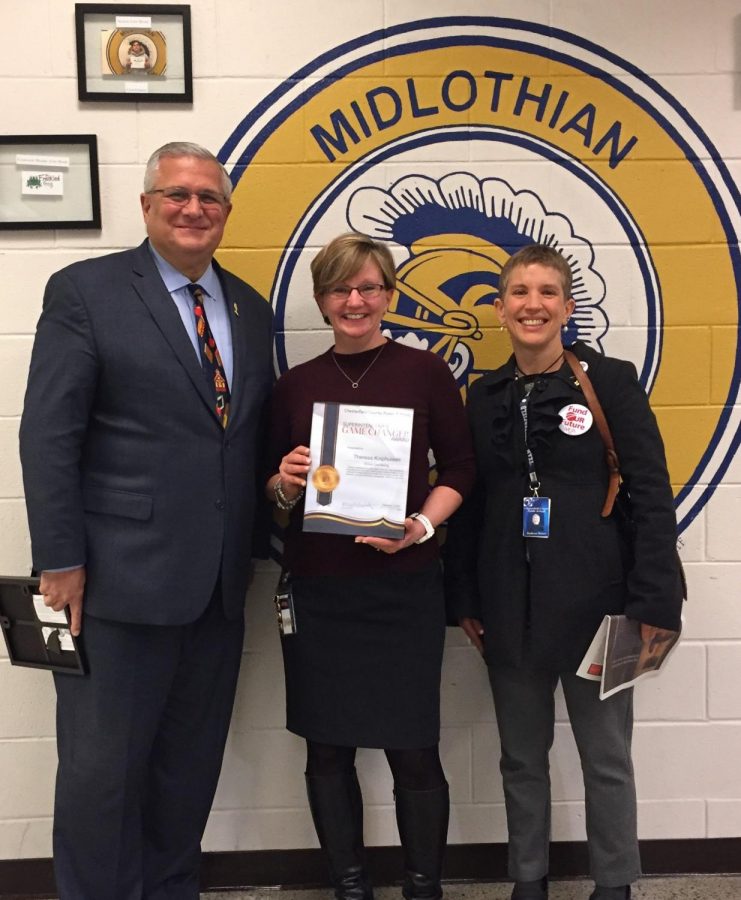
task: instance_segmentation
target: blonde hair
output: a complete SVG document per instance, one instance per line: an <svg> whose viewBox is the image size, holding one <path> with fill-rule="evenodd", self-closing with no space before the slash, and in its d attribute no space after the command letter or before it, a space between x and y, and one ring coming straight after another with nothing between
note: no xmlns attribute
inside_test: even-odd
<svg viewBox="0 0 741 900"><path fill-rule="evenodd" d="M347 232L336 237L323 247L310 264L313 282L314 296L320 296L333 287L345 281L356 273L370 260L379 267L386 290L394 289L396 282L396 271L393 258L387 245L373 240L363 235L353 232Z"/></svg>

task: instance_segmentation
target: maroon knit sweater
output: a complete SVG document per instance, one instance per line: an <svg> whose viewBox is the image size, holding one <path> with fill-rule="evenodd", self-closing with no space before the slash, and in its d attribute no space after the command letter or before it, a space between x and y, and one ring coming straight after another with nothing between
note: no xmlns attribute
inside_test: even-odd
<svg viewBox="0 0 741 900"><path fill-rule="evenodd" d="M313 402L333 402L414 408L414 415L407 506L408 513L420 510L429 491L429 450L433 453L437 471L436 484L450 487L464 496L470 491L474 478L474 459L468 425L458 387L445 361L431 352L413 349L390 340L355 390L339 371L329 351L288 371L280 378L273 393L269 445L269 474L275 474L284 455L298 445L309 446ZM355 543L352 536L302 532L303 506L302 501L293 509L285 536L284 564L295 575L367 575L420 570L438 556L438 544L435 540L413 545L394 555L378 554L371 546ZM336 354L337 361L350 378L357 379L378 352L378 348L355 354Z"/></svg>

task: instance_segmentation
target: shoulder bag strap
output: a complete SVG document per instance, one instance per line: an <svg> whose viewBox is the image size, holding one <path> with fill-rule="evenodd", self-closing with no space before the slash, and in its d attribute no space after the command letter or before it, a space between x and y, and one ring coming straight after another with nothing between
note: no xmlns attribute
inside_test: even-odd
<svg viewBox="0 0 741 900"><path fill-rule="evenodd" d="M609 475L608 489L601 513L601 517L608 517L611 513L620 486L620 473L619 462L611 432L601 405L589 377L572 351L564 349L564 358L571 368L577 383L581 387L590 410L605 447L605 457Z"/></svg>

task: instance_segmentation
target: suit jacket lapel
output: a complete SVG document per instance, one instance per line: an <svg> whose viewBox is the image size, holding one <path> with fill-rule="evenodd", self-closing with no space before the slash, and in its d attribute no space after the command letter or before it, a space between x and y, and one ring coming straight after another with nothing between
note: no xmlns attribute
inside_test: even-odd
<svg viewBox="0 0 741 900"><path fill-rule="evenodd" d="M214 418L218 422L213 400L203 375L203 371L183 324L175 304L165 286L149 251L146 241L134 251L132 286L144 303L201 397Z"/></svg>

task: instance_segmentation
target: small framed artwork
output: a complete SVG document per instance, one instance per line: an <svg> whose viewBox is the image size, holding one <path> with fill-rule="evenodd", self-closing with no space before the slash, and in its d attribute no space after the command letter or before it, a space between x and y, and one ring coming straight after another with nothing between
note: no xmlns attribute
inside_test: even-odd
<svg viewBox="0 0 741 900"><path fill-rule="evenodd" d="M193 103L192 77L190 5L75 4L78 83L78 97L80 101L161 102Z"/></svg>
<svg viewBox="0 0 741 900"><path fill-rule="evenodd" d="M0 229L101 229L101 223L97 145L96 135L0 135Z"/></svg>

